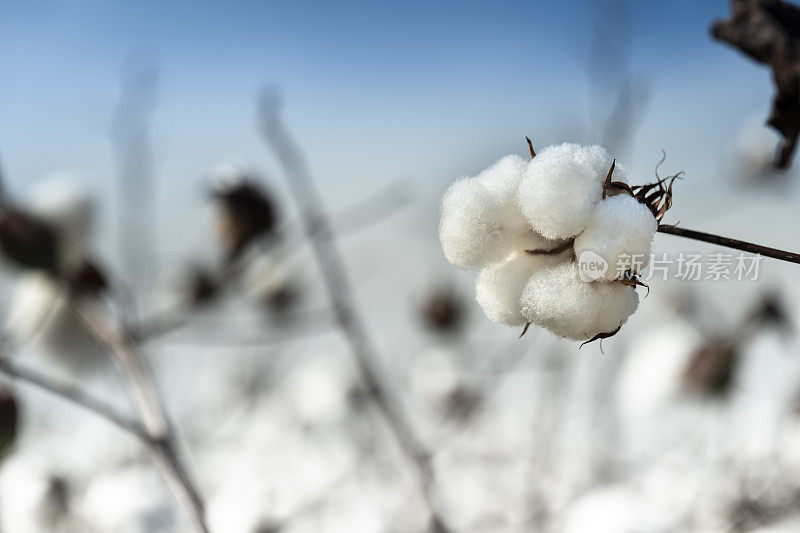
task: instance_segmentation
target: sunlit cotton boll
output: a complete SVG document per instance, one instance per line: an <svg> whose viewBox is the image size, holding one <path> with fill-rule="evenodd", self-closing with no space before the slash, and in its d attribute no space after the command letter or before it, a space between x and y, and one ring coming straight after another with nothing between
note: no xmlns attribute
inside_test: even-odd
<svg viewBox="0 0 800 533"><path fill-rule="evenodd" d="M510 220L518 220L519 224L524 224L524 219L519 215L517 207L517 190L528 161L520 156L512 154L501 158L488 168L477 175L475 179L480 183L500 202L505 205L508 210L505 219Z"/></svg>
<svg viewBox="0 0 800 533"><path fill-rule="evenodd" d="M421 352L413 359L409 373L409 382L412 393L427 402L434 404L439 404L445 401L458 387L460 381L458 367L456 363L457 358L451 349L444 347L431 347Z"/></svg>
<svg viewBox="0 0 800 533"><path fill-rule="evenodd" d="M309 425L318 425L328 423L335 423L344 417L348 409L348 397L353 385L353 377L346 366L331 354L305 361L292 371L287 380L286 387L293 410L302 422Z"/></svg>
<svg viewBox="0 0 800 533"><path fill-rule="evenodd" d="M154 469L140 466L131 466L94 477L79 505L82 515L100 531L113 531L121 533L158 533L179 530L174 508L170 500L170 495L165 492L163 482Z"/></svg>
<svg viewBox="0 0 800 533"><path fill-rule="evenodd" d="M15 342L24 345L32 344L51 355L70 370L75 370L104 358L93 338L69 307L62 291L49 275L37 272L22 275L16 284L8 317L7 327ZM78 267L86 258L90 246L94 205L89 191L77 181L63 176L55 176L47 179L35 188L31 200L31 210L56 231L60 268L64 271Z"/></svg>
<svg viewBox="0 0 800 533"><path fill-rule="evenodd" d="M45 531L54 531L56 527L65 525L61 521L66 510L63 506L58 494L53 490L54 486L53 480L57 479L48 468L44 461L29 454L16 454L4 462L0 477L0 522L4 531L11 531L21 533L35 533Z"/></svg>
<svg viewBox="0 0 800 533"><path fill-rule="evenodd" d="M29 347L48 358L62 370L70 374L88 370L107 359L105 352L89 331L71 309L68 300L63 292L49 276L41 273L33 273L22 276L15 286L11 305L6 324L8 331L15 343L25 347Z"/></svg>
<svg viewBox="0 0 800 533"><path fill-rule="evenodd" d="M523 316L520 300L526 285L529 279L537 269L555 265L559 262L569 258L568 249L559 254L534 255L528 254L523 251L514 253L506 260L483 269L476 280L476 299L488 318L492 321L518 327L529 321Z"/></svg>
<svg viewBox="0 0 800 533"><path fill-rule="evenodd" d="M465 178L453 184L446 193L442 201L439 235L446 258L457 267L467 269L477 269L504 259L516 248L541 248L548 242L532 232L521 214L514 192L522 174L522 159L515 156L507 156L475 178Z"/></svg>
<svg viewBox="0 0 800 533"><path fill-rule="evenodd" d="M549 239L566 239L578 235L588 224L596 205L602 198L602 186L613 160L607 151L598 145L585 147L575 144L566 143L545 148L528 163L518 190L520 206L523 214L535 231ZM613 174L613 181L627 182L627 172L617 165Z"/></svg>
<svg viewBox="0 0 800 533"><path fill-rule="evenodd" d="M522 314L528 321L547 329L559 337L577 340L588 340L602 333L611 333L618 329L638 307L638 295L632 287L616 282L597 281L585 282L580 279L576 262L569 262L535 272L526 285L521 298Z"/></svg>
<svg viewBox="0 0 800 533"><path fill-rule="evenodd" d="M16 283L6 326L14 341L23 346L31 346L49 356L67 371L72 372L85 369L107 358L104 352L71 309L62 290L50 276L39 272L23 274ZM57 175L46 179L34 188L30 203L32 211L55 230L59 255L58 261L61 271L71 271L82 264L90 250L94 212L94 203L88 190L79 182L64 175Z"/></svg>
<svg viewBox="0 0 800 533"><path fill-rule="evenodd" d="M638 276L649 261L651 247L658 225L650 210L634 198L626 194L622 194L605 199L598 204L585 230L576 238L574 246L575 254L580 262L585 256L586 252L592 252L600 256L608 266L602 277L608 280L618 279L628 271Z"/></svg>
<svg viewBox="0 0 800 533"><path fill-rule="evenodd" d="M676 530L669 517L659 513L634 489L623 486L609 486L595 489L585 494L569 507L565 513L563 533L621 533L644 532L658 533Z"/></svg>

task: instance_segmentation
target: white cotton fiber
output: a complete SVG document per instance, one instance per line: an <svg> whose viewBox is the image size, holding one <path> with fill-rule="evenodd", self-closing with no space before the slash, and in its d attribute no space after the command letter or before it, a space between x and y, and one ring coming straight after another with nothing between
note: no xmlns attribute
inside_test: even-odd
<svg viewBox="0 0 800 533"><path fill-rule="evenodd" d="M580 279L576 262L569 262L536 271L529 280L521 297L522 315L529 321L545 328L560 337L576 340L588 340L600 333L610 333L622 325L638 306L638 295L632 287L616 282L597 281L585 282Z"/></svg>
<svg viewBox="0 0 800 533"><path fill-rule="evenodd" d="M576 144L566 143L545 148L528 163L518 190L518 196L522 213L535 231L550 239L563 239L577 236L586 226L596 205L602 199L602 185L613 160L607 151L599 146L582 147ZM613 180L627 182L627 176L624 168L616 167L613 176Z"/></svg>
<svg viewBox="0 0 800 533"><path fill-rule="evenodd" d="M648 262L652 243L658 224L648 208L629 195L622 194L605 199L598 204L585 230L576 238L574 247L576 256L580 262L583 254L588 251L593 252L604 259L608 267L603 276L607 280L618 279L628 269L638 275Z"/></svg>
<svg viewBox="0 0 800 533"><path fill-rule="evenodd" d="M442 203L439 235L446 258L457 267L466 269L482 267L503 260L520 245L538 247L541 242L529 228L527 222L520 212L516 193L526 161L517 156L506 156L474 178L462 179L451 186L446 193Z"/></svg>
<svg viewBox="0 0 800 533"><path fill-rule="evenodd" d="M528 280L536 270L554 265L570 257L570 253L566 251L556 255L530 255L523 252L513 254L509 259L486 268L482 270L476 281L476 299L488 318L493 321L513 326L523 325L528 321L522 316L520 299Z"/></svg>
<svg viewBox="0 0 800 533"><path fill-rule="evenodd" d="M520 224L527 224L518 209L517 190L529 160L513 154L502 158L475 177L498 201L514 209L515 213L508 215L518 220Z"/></svg>
<svg viewBox="0 0 800 533"><path fill-rule="evenodd" d="M439 235L445 256L451 263L460 268L477 268L502 259L509 251L505 241L504 228L501 223L502 207L482 184L474 179L463 179L450 186L442 201Z"/></svg>

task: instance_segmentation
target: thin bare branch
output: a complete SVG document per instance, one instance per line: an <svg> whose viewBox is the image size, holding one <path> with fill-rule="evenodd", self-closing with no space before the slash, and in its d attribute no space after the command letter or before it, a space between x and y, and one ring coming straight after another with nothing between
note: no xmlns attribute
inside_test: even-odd
<svg viewBox="0 0 800 533"><path fill-rule="evenodd" d="M260 122L265 138L282 165L290 189L299 207L306 233L310 241L338 322L350 346L351 352L372 401L393 433L402 449L416 467L421 489L430 510L433 527L441 531L449 531L438 511L434 491L434 474L429 453L419 440L413 428L390 395L377 367L376 349L358 313L353 297L354 293L322 202L300 150L285 128L280 113L280 98L276 92L268 90L263 93L259 104Z"/></svg>
<svg viewBox="0 0 800 533"><path fill-rule="evenodd" d="M162 402L151 377L151 373L133 340L117 325L108 312L102 309L98 301L84 298L72 300L74 310L97 339L109 348L115 362L128 383L129 388L142 418L144 427L153 443L153 454L171 489L189 516L196 530L202 533L208 533L209 529L205 521L203 501L177 453L175 436L169 424Z"/></svg>
<svg viewBox="0 0 800 533"><path fill-rule="evenodd" d="M162 471L170 488L185 508L192 509L194 504L187 489L191 484L180 464L169 440L153 436L142 423L123 414L113 407L72 385L58 381L48 376L16 364L6 357L0 357L0 372L14 380L29 384L88 410L111 422L140 440L145 444L159 467ZM205 525L202 515L193 516L197 513L193 511L189 514L198 530L207 533L208 529Z"/></svg>
<svg viewBox="0 0 800 533"><path fill-rule="evenodd" d="M123 414L113 407L70 384L62 382L43 374L15 363L4 355L0 360L0 372L12 379L27 383L56 396L85 408L104 418L147 443L150 442L147 432L141 423L134 419Z"/></svg>

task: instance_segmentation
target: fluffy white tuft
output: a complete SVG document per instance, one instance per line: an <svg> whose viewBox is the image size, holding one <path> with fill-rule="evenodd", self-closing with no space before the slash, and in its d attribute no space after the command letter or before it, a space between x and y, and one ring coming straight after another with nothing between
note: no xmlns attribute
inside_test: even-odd
<svg viewBox="0 0 800 533"><path fill-rule="evenodd" d="M534 234L520 211L516 192L526 163L519 156L506 156L474 178L463 179L453 184L446 193L442 202L439 235L446 258L457 267L467 269L477 269L503 260L520 247L535 248L547 247L547 241Z"/></svg>
<svg viewBox="0 0 800 533"><path fill-rule="evenodd" d="M658 224L649 209L629 195L617 195L601 201L597 206L585 230L576 238L574 247L576 256L580 260L583 254L588 251L593 252L603 258L608 266L603 276L607 280L617 279L623 273L629 270L636 274L640 274L642 269L647 265L653 240Z"/></svg>
<svg viewBox="0 0 800 533"><path fill-rule="evenodd" d="M535 272L526 285L521 298L522 314L527 320L549 330L559 337L577 340L588 340L600 333L609 333L621 326L638 307L638 295L633 288L616 282L584 282L579 277L577 265L574 261Z"/></svg>
<svg viewBox="0 0 800 533"><path fill-rule="evenodd" d="M528 321L523 315L520 300L524 289L529 279L537 269L545 268L556 264L569 256L566 251L561 254L553 255L530 255L523 252L514 254L505 261L493 265L482 270L476 281L476 299L486 315L492 321L518 327Z"/></svg>
<svg viewBox="0 0 800 533"><path fill-rule="evenodd" d="M515 208L518 207L517 190L529 160L513 154L500 159L487 169L481 172L476 178L498 201ZM526 224L524 218L518 212L510 215L518 220L519 224Z"/></svg>
<svg viewBox="0 0 800 533"><path fill-rule="evenodd" d="M528 163L518 190L521 211L535 231L547 238L554 239L563 239L576 236L587 226L596 205L602 198L602 185L613 160L606 150L599 146L584 147L576 144L565 143L545 148ZM627 174L623 168L616 167L613 176L614 180L627 182Z"/></svg>
<svg viewBox="0 0 800 533"><path fill-rule="evenodd" d="M225 189L238 185L257 174L253 166L240 157L230 156L219 161L208 173L208 178L214 188Z"/></svg>

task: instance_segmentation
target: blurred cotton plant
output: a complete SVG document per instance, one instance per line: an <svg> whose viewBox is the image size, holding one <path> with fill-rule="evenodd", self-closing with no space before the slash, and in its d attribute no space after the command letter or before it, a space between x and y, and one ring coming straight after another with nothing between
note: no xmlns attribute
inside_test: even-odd
<svg viewBox="0 0 800 533"><path fill-rule="evenodd" d="M278 222L278 205L270 193L260 184L256 173L247 165L241 161L232 159L218 164L211 172L212 188L211 195L216 208L216 230L219 242L226 251L227 260L231 261L243 254L251 244L262 238L277 236Z"/></svg>
<svg viewBox="0 0 800 533"><path fill-rule="evenodd" d="M447 259L459 268L480 270L476 284L476 298L487 316L493 321L515 326L535 324L546 328L559 337L586 341L612 336L638 308L639 299L635 287L646 262L660 218L671 203L671 185L665 188L661 179L657 185L634 187L629 186L627 171L616 163L603 147L565 144L545 148L539 155L530 147L531 161L515 155L506 156L474 178L462 179L450 187L443 199L439 235ZM581 263L598 259L606 268L597 272L587 271ZM639 263L631 260L635 257L644 258Z"/></svg>
<svg viewBox="0 0 800 533"><path fill-rule="evenodd" d="M4 254L4 258L24 269L16 284L7 322L7 328L13 340L20 345L31 345L56 362L61 367L72 372L88 369L107 359L104 351L71 308L64 287L73 295L95 295L104 291L108 283L105 276L91 256L91 244L95 206L87 187L75 179L60 175L46 179L34 190L29 208L11 207L2 218L21 216L20 229L0 232L0 242L5 242L14 252ZM48 236L14 244L14 233ZM35 261L24 257L39 257Z"/></svg>

